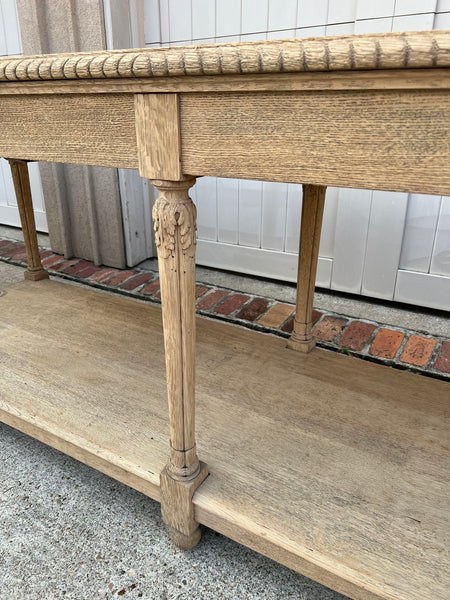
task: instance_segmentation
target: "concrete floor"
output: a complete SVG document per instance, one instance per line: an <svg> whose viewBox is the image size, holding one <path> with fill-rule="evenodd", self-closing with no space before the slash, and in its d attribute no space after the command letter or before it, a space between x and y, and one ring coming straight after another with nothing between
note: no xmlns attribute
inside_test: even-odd
<svg viewBox="0 0 450 600"><path fill-rule="evenodd" d="M196 548L188 552L179 551L168 540L166 527L161 520L159 504L142 494L55 450L5 425L0 423L0 599L5 600L85 600L123 598L150 600L265 600L273 599L314 600L344 600L342 596L208 529L203 529L203 539ZM2 287L23 280L23 268L0 262L0 280Z"/></svg>

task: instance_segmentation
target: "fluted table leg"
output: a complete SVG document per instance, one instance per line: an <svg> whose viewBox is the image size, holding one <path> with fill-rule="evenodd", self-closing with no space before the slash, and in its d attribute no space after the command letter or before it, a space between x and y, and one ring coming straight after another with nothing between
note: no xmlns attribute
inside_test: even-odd
<svg viewBox="0 0 450 600"><path fill-rule="evenodd" d="M158 252L165 346L170 426L170 457L167 465L161 474L161 503L163 519L169 525L171 538L179 546L186 549L195 546L200 538L200 531L194 517L192 497L195 490L208 474L206 464L200 463L197 456L195 438L195 260L196 238L196 209L187 192L195 182L195 178L186 178L180 181L151 180L160 193L153 210L156 243Z"/></svg>
<svg viewBox="0 0 450 600"><path fill-rule="evenodd" d="M9 162L12 174L21 223L27 255L28 267L24 275L26 279L35 281L47 278L49 277L48 273L42 266L37 240L37 236L32 201L27 162L22 160L10 159Z"/></svg>
<svg viewBox="0 0 450 600"><path fill-rule="evenodd" d="M303 184L303 195L300 242L299 249L297 286L296 309L293 332L287 344L289 348L308 353L315 345L315 340L312 334L312 312L320 239L326 189L326 186Z"/></svg>

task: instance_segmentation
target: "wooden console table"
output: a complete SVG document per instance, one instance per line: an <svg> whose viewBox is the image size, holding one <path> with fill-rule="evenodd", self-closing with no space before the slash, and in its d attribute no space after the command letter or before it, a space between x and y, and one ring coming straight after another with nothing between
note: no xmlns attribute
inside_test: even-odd
<svg viewBox="0 0 450 600"><path fill-rule="evenodd" d="M355 599L445 600L449 591L446 532L449 510L448 467L449 384L314 348L310 319L326 185L450 195L450 32L434 32L342 37L0 59L0 155L10 160L28 255L27 281L4 288L0 301L0 419L159 500L174 543L188 549L200 540L200 522ZM195 317L196 211L187 191L201 175L303 183L304 190L295 327L287 349L280 339ZM38 252L26 162L39 160L136 169L160 190L153 212L162 291L163 337L159 307L47 279ZM197 421L194 427L194 387L196 393ZM197 384L193 381L197 353ZM200 338L195 346L196 323Z"/></svg>

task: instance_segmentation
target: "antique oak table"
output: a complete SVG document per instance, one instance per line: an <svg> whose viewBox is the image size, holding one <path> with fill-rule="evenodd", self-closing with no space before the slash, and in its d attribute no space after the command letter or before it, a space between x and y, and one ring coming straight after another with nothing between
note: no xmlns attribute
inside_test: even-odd
<svg viewBox="0 0 450 600"><path fill-rule="evenodd" d="M326 185L432 194L450 194L450 31L340 37L0 59L0 155L10 160L28 255L26 281L4 288L0 300L0 419L160 501L173 542L186 549L200 541L199 522L355 599L443 600L448 598L447 521L449 513L448 384L312 347L311 312ZM295 327L287 347L277 338L194 316L196 213L188 192L199 175L304 183ZM49 161L136 169L160 191L153 212L161 282L163 326L159 307L48 279L39 259L26 161ZM197 413L194 427L194 391Z"/></svg>

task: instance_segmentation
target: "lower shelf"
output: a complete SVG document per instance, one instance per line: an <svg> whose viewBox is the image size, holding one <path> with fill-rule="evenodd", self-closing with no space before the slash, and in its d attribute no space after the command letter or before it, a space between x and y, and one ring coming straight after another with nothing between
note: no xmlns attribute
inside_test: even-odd
<svg viewBox="0 0 450 600"><path fill-rule="evenodd" d="M197 432L199 457L209 464L210 476L194 494L196 520L264 554L355 599L443 600L448 598L447 564L449 499L449 384L321 350L306 355L289 350L281 339L205 319L197 319ZM29 434L159 500L159 476L168 456L168 428L161 309L141 302L61 282L23 282L3 289L0 299L0 420Z"/></svg>

